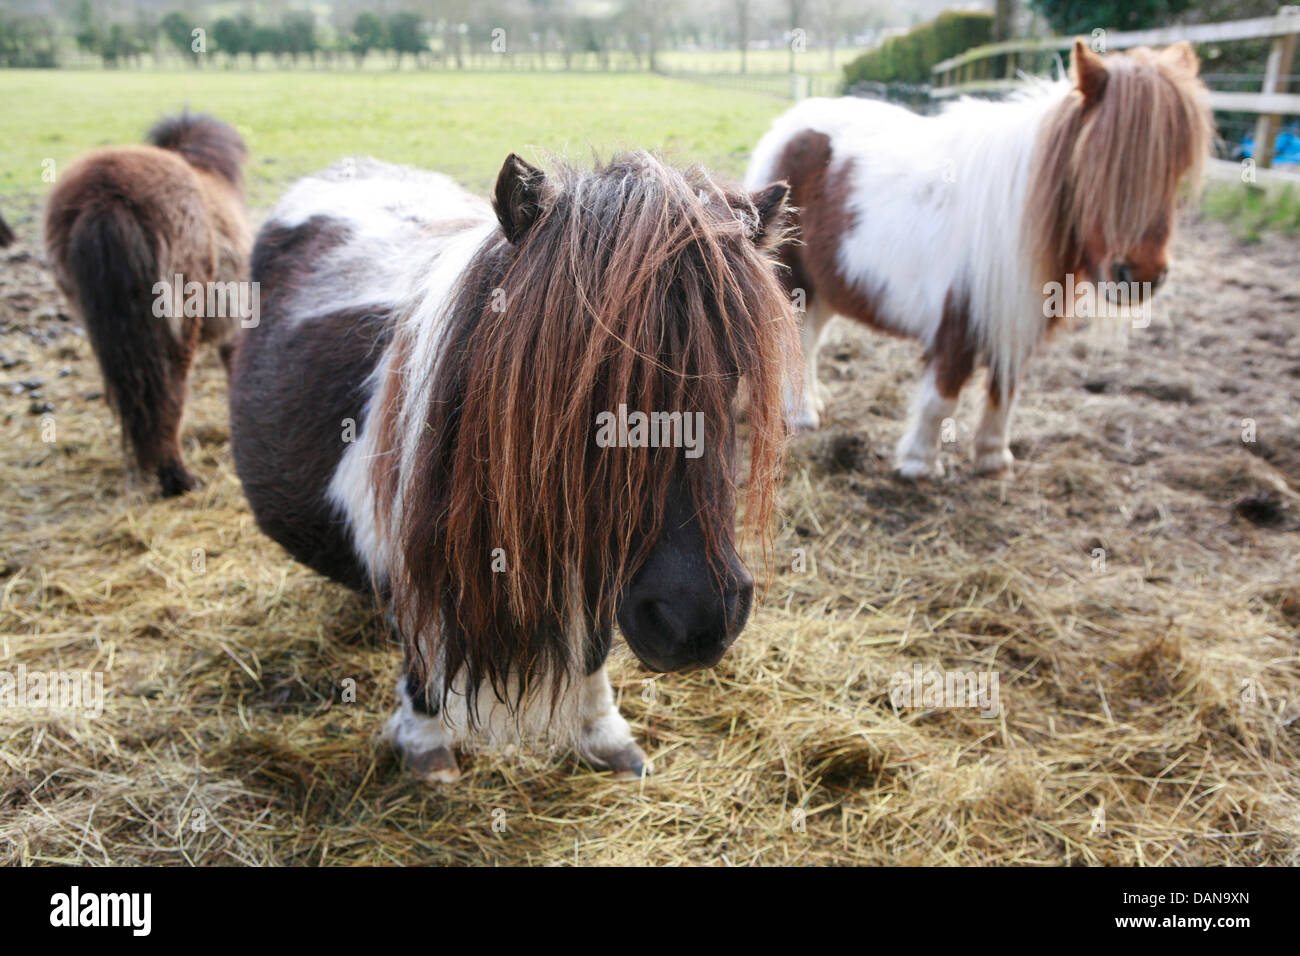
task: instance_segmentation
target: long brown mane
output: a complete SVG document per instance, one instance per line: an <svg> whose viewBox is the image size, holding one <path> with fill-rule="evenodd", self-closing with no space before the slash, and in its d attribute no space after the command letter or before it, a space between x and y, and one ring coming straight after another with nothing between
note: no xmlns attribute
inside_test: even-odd
<svg viewBox="0 0 1300 956"><path fill-rule="evenodd" d="M747 399L750 447L745 519L770 557L770 526L786 437L781 385L795 341L795 318L761 243L762 217L748 198L726 193L699 170L679 171L644 153L632 153L584 174L566 166L549 175L536 222L517 247L500 233L479 250L451 301L441 359L422 382L403 372L401 359L416 350L409 330L398 330L396 356L374 406L390 419L416 414L423 425L416 447L404 447L396 428L385 429L374 468L381 514L397 552L389 558L393 604L414 665L428 682L445 674L441 690L474 695L482 681L512 707L540 683L558 690L581 664L587 635L611 625L617 593L659 532L674 469L685 466L686 481L707 532L711 560L719 559L735 538L734 413L739 388ZM597 447L596 416L622 404L632 409L704 413L706 448L698 459L686 460L679 449Z"/></svg>
<svg viewBox="0 0 1300 956"><path fill-rule="evenodd" d="M1215 131L1206 87L1198 77L1195 53L1184 43L1158 52L1142 47L1101 59L1080 43L1076 43L1072 66L1076 87L1044 124L1027 198L1026 242L1041 253L1045 279L1079 268L1085 238L1094 236L1112 255L1137 242L1154 224L1168 219L1183 186L1197 184Z"/></svg>

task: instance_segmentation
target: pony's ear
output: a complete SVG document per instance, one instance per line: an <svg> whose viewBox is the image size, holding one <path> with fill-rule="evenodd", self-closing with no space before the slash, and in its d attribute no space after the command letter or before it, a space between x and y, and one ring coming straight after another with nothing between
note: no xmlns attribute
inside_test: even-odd
<svg viewBox="0 0 1300 956"><path fill-rule="evenodd" d="M1159 58L1173 68L1181 71L1190 76L1196 76L1199 71L1200 62L1192 44L1182 41L1165 48L1159 53Z"/></svg>
<svg viewBox="0 0 1300 956"><path fill-rule="evenodd" d="M1090 50L1081 38L1075 38L1072 61L1076 86L1087 103L1093 103L1101 99L1105 89L1108 77L1108 71L1102 57Z"/></svg>
<svg viewBox="0 0 1300 956"><path fill-rule="evenodd" d="M540 215L545 176L543 172L512 153L507 158L499 174L494 191L493 204L499 221L509 242L517 246L525 237Z"/></svg>
<svg viewBox="0 0 1300 956"><path fill-rule="evenodd" d="M758 213L758 223L751 236L755 244L766 245L780 237L787 210L786 202L790 192L790 186L784 181L777 181L749 195Z"/></svg>

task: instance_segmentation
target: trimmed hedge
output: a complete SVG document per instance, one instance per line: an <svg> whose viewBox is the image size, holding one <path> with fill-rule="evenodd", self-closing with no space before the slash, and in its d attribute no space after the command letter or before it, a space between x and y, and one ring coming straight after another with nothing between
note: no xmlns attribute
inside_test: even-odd
<svg viewBox="0 0 1300 956"><path fill-rule="evenodd" d="M941 14L934 20L919 26L905 34L888 38L881 47L868 51L844 67L846 87L862 81L879 82L930 83L932 66L973 47L992 42L994 17L986 12L950 11Z"/></svg>

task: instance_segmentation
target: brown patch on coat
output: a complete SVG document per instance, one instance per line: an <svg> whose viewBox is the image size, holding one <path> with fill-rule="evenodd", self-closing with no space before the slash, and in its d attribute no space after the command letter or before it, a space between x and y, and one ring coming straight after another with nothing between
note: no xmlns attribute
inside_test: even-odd
<svg viewBox="0 0 1300 956"><path fill-rule="evenodd" d="M773 172L774 176L790 183L793 211L790 222L791 233L798 241L785 243L778 249L778 259L784 266L782 281L790 293L803 288L808 305L816 299L823 301L836 313L854 319L879 331L903 335L883 321L875 298L846 279L837 267L839 245L856 223L847 203L851 187L852 159L847 159L831 172L832 150L830 139L825 133L805 129L788 140Z"/></svg>
<svg viewBox="0 0 1300 956"><path fill-rule="evenodd" d="M311 277L323 253L345 241L349 232L342 222L319 215L294 228L269 223L260 233L252 255L252 280L261 283L263 309L259 326L241 331L232 365L230 398L231 446L238 474L258 526L304 564L356 590L367 591L371 585L368 572L356 554L343 516L327 498L328 488L346 448L345 429L350 418L352 437L360 439L366 424L367 384L390 339L396 316L388 312L355 311L298 319L290 309L294 291Z"/></svg>
<svg viewBox="0 0 1300 956"><path fill-rule="evenodd" d="M974 369L976 358L975 344L970 334L969 305L967 296L949 290L945 297L942 317L932 345L926 355L926 360L933 364L936 390L946 399L955 400L968 380Z"/></svg>

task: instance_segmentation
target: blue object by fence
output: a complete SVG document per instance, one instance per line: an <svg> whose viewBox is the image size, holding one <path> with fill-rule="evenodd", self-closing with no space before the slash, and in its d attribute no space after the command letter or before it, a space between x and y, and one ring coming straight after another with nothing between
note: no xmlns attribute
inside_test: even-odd
<svg viewBox="0 0 1300 956"><path fill-rule="evenodd" d="M1289 126L1280 131L1275 139L1273 165L1290 164L1300 164L1300 126ZM1241 156L1253 159L1253 134L1243 139L1241 145Z"/></svg>

